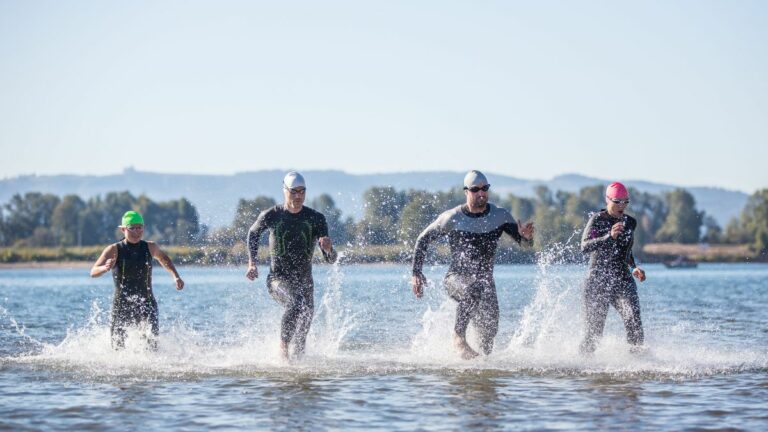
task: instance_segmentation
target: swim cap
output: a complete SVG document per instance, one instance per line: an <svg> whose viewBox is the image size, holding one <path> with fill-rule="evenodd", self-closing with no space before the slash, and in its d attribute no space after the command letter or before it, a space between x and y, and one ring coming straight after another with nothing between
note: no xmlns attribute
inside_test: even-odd
<svg viewBox="0 0 768 432"><path fill-rule="evenodd" d="M625 199L629 198L629 194L627 189L623 184L618 182L614 182L607 187L606 192L606 197L610 199Z"/></svg>
<svg viewBox="0 0 768 432"><path fill-rule="evenodd" d="M126 227L132 225L143 225L144 221L142 215L135 211L127 211L122 218L122 226Z"/></svg>
<svg viewBox="0 0 768 432"><path fill-rule="evenodd" d="M305 180L301 174L295 171L290 171L284 178L283 183L286 188L291 189L302 187L306 188Z"/></svg>
<svg viewBox="0 0 768 432"><path fill-rule="evenodd" d="M482 172L476 170L472 170L467 173L464 179L464 188L470 188L474 186L483 186L489 183L488 182L485 176Z"/></svg>

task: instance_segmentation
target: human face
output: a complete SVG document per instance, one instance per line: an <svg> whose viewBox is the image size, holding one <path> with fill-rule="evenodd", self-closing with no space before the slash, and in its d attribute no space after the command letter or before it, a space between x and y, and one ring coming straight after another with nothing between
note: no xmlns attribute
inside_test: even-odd
<svg viewBox="0 0 768 432"><path fill-rule="evenodd" d="M294 188L288 188L284 186L284 196L287 209L292 212L296 212L300 211L303 206L306 196L306 188L302 187Z"/></svg>
<svg viewBox="0 0 768 432"><path fill-rule="evenodd" d="M490 184L485 184L481 185L476 185L470 188L465 188L465 194L467 198L467 204L471 212L479 212L484 210L487 204L488 196L488 191L490 187Z"/></svg>
<svg viewBox="0 0 768 432"><path fill-rule="evenodd" d="M606 197L606 209L611 216L616 217L620 217L624 215L624 212L629 204L630 200L627 198L620 199L614 198L610 198Z"/></svg>
<svg viewBox="0 0 768 432"><path fill-rule="evenodd" d="M132 243L137 243L142 238L144 231L144 225L140 224L135 224L133 225L125 226L121 227L121 230L128 241Z"/></svg>

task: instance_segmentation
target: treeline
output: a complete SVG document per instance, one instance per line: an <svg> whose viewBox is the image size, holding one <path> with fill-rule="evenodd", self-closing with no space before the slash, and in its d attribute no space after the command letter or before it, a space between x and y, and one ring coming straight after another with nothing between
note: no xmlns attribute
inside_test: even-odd
<svg viewBox="0 0 768 432"><path fill-rule="evenodd" d="M182 199L156 203L144 195L135 197L128 192L115 192L85 200L76 195L68 195L61 198L56 195L30 192L23 195L16 194L0 210L0 245L19 247L63 247L105 245L115 241L119 234L118 226L124 212L131 209L141 212L148 221L144 239L161 241L166 244L179 245L196 245L203 236L197 210L187 199Z"/></svg>
<svg viewBox="0 0 768 432"><path fill-rule="evenodd" d="M144 195L136 197L127 192L115 192L85 200L75 195L60 196L31 192L23 195L16 195L0 209L0 247L64 247L105 245L119 238L117 226L124 211L131 209L141 212L147 220L145 239L158 241L164 244L228 250L227 254L244 254L243 243L249 229L259 212L276 204L275 200L265 196L239 200L232 223L228 226L212 229L200 223L197 210L186 198L156 203ZM683 188L661 195L654 195L630 189L632 201L628 213L637 218L640 226L636 233L637 253L646 243L669 242L692 244L702 242L714 244L748 244L754 252L764 254L768 248L768 189L761 190L750 197L740 217L731 221L723 230L712 217L697 209L693 196ZM325 214L335 244L348 248L389 246L408 251L421 231L443 211L466 201L462 190L435 193L419 190L400 191L390 187L372 187L363 194L363 217L358 221L343 216L330 195L324 194L307 200L307 205ZM543 186L537 189L533 199L510 195L503 197L491 193L490 201L511 210L513 216L523 221L532 220L536 223L536 251L556 245L577 244L589 213L602 207L604 186L596 185L573 193L560 191L554 192Z"/></svg>

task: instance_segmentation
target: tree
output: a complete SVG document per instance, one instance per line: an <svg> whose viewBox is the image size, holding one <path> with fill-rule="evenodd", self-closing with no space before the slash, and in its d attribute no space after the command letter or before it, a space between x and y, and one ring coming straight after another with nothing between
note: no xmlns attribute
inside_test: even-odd
<svg viewBox="0 0 768 432"><path fill-rule="evenodd" d="M713 216L707 214L704 219L703 223L705 230L704 236L702 237L702 241L708 243L712 243L716 244L722 242L722 230Z"/></svg>
<svg viewBox="0 0 768 432"><path fill-rule="evenodd" d="M83 239L83 244L99 244L112 243L122 238L118 228L121 222L122 215L129 210L137 210L136 199L130 192L126 191L120 192L111 192L106 194L103 199L99 196L93 198L88 201L87 208L83 216L84 224Z"/></svg>
<svg viewBox="0 0 768 432"><path fill-rule="evenodd" d="M425 191L410 191L408 194L408 201L399 217L398 238L402 243L408 245L409 248L413 246L418 236L438 215L439 211L435 204L436 199L435 196Z"/></svg>
<svg viewBox="0 0 768 432"><path fill-rule="evenodd" d="M655 241L656 234L664 222L667 217L668 211L667 205L664 199L656 195L641 192L635 189L629 188L631 203L628 212L638 220L638 229L636 229L634 237L635 250L638 255L642 255L642 250L644 245Z"/></svg>
<svg viewBox="0 0 768 432"><path fill-rule="evenodd" d="M534 217L536 208L536 202L531 199L518 197L512 194L509 194L506 200L502 201L499 203L501 207L508 208L513 216L519 220L525 222L530 220Z"/></svg>
<svg viewBox="0 0 768 432"><path fill-rule="evenodd" d="M768 189L763 189L756 192L749 198L741 215L740 225L744 233L748 235L749 241L751 242L750 246L752 250L761 254L768 254Z"/></svg>
<svg viewBox="0 0 768 432"><path fill-rule="evenodd" d="M677 189L665 195L665 199L668 207L668 214L663 224L657 233L657 240L662 241L677 242L686 244L697 243L700 237L700 231L704 214L696 210L694 197L684 189Z"/></svg>
<svg viewBox="0 0 768 432"><path fill-rule="evenodd" d="M228 246L232 246L236 243L246 241L249 230L261 212L275 206L276 202L273 198L265 196L258 196L252 200L244 199L240 199L237 205L233 222L229 227L216 231L211 238L214 242L223 244ZM267 240L263 238L260 242L265 243Z"/></svg>
<svg viewBox="0 0 768 432"><path fill-rule="evenodd" d="M591 213L604 206L605 201L604 194L605 187L601 185L586 187L581 189L578 195L574 194L570 195L565 201L565 221L572 229L580 231L585 225Z"/></svg>
<svg viewBox="0 0 768 432"><path fill-rule="evenodd" d="M53 194L44 194L37 192L29 192L22 196L17 194L12 197L9 203L4 206L7 212L7 216L5 222L6 227L5 231L7 244L12 244L19 240L32 237L36 228L42 227L46 228L50 225L52 213L61 200Z"/></svg>
<svg viewBox="0 0 768 432"><path fill-rule="evenodd" d="M358 225L358 229L357 236L359 240L371 244L392 244L396 242L398 225L400 213L405 205L406 198L404 193L396 191L393 187L373 187L365 191L364 198L365 213L363 218Z"/></svg>
<svg viewBox="0 0 768 432"><path fill-rule="evenodd" d="M549 247L555 244L564 244L570 239L576 238L575 233L576 228L569 224L565 217L565 212L560 203L569 201L567 195L559 194L556 198L546 186L538 186L535 191L538 200L535 211L534 218L536 229L536 249L541 250L545 247Z"/></svg>
<svg viewBox="0 0 768 432"><path fill-rule="evenodd" d="M62 246L78 246L82 245L83 231L83 225L82 214L86 207L86 203L77 195L66 195L55 208L51 217L51 229L55 244Z"/></svg>
<svg viewBox="0 0 768 432"><path fill-rule="evenodd" d="M328 225L329 235L336 244L345 244L349 239L349 232L347 231L347 227L341 218L341 210L337 208L333 198L327 194L322 194L311 201L309 206L321 213L325 216Z"/></svg>

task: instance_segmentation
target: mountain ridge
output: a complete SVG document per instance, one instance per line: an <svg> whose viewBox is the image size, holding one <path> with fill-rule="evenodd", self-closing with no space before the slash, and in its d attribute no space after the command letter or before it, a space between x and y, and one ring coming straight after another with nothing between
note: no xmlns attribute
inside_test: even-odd
<svg viewBox="0 0 768 432"><path fill-rule="evenodd" d="M214 227L228 225L232 221L238 200L242 198L251 199L263 194L282 202L281 180L286 171L277 169L242 172L229 175L203 174L179 174L148 172L127 168L118 174L98 175L65 174L51 175L24 175L0 180L0 203L6 204L13 195L34 192L52 193L57 195L76 194L85 199L110 192L128 191L135 195L145 194L156 201L185 198L197 207L202 222ZM308 200L323 193L331 195L343 214L358 219L363 213L362 195L365 190L373 186L391 186L398 190L421 189L435 192L460 187L464 173L453 171L432 171L391 173L352 174L339 170L303 170L309 189ZM605 185L610 181L574 173L566 173L547 180L526 179L486 172L495 193L502 196L512 193L521 197L532 197L537 186L543 185L554 191L576 192L584 187L598 184ZM733 217L738 217L748 198L746 193L717 187L698 186L685 188L696 198L697 208L714 217L723 228ZM640 180L626 180L626 184L644 192L658 194L673 190L679 186Z"/></svg>

